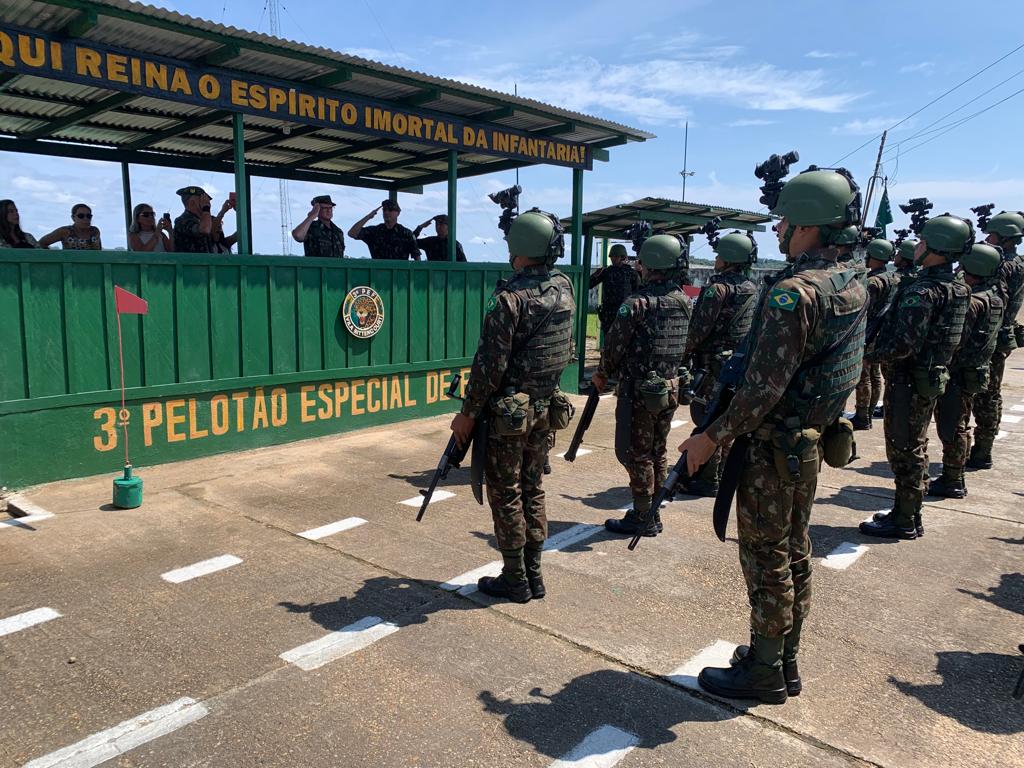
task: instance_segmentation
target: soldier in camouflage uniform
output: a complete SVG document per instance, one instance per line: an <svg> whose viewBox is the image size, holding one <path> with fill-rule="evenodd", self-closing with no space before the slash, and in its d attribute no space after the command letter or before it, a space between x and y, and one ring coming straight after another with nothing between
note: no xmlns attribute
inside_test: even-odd
<svg viewBox="0 0 1024 768"><path fill-rule="evenodd" d="M312 207L303 222L293 229L292 236L294 240L303 244L304 255L308 257L324 257L343 258L345 250L344 233L333 221L333 216L335 205L330 195L321 195L313 198L311 202Z"/></svg>
<svg viewBox="0 0 1024 768"><path fill-rule="evenodd" d="M975 421L974 444L966 466L975 469L988 469L992 467L991 451L995 438L998 433L1002 414L1002 402L1001 391L1006 359L1024 337L1017 319L1024 297L1024 254L1018 254L1016 250L1024 233L1024 214L1004 211L989 219L984 230L987 235L985 242L1002 248L1003 256L998 277L999 288L1005 305L1003 324L991 362L989 382L987 389L975 397L973 408Z"/></svg>
<svg viewBox="0 0 1024 768"><path fill-rule="evenodd" d="M421 255L416 243L416 238L410 230L397 222L401 209L398 203L389 199L384 201L350 228L348 232L349 237L364 241L367 245L372 259L387 260L420 260ZM384 224L367 227L366 223L383 209Z"/></svg>
<svg viewBox="0 0 1024 768"><path fill-rule="evenodd" d="M541 552L548 532L542 479L551 429L567 427L570 408L568 400L557 390L560 377L574 354L572 335L575 307L572 284L566 276L551 267L562 254L562 230L555 217L536 209L517 216L506 237L514 276L498 287L489 301L461 412L454 419L450 427L461 445L472 435L476 419L487 414L489 427L484 475L503 567L500 577L482 577L477 585L486 594L522 603L545 595L541 572Z"/></svg>
<svg viewBox="0 0 1024 768"><path fill-rule="evenodd" d="M751 278L750 265L756 261L757 247L753 238L746 233L736 232L720 237L714 246L716 271L697 299L689 330L684 358L693 360L692 368L705 372L689 408L694 426L704 423L705 409L712 399L715 386L724 363L740 345L749 330L755 308L758 286ZM695 477L681 481L677 491L691 495L713 497L717 494L721 462L728 449L728 445L722 445Z"/></svg>
<svg viewBox="0 0 1024 768"><path fill-rule="evenodd" d="M639 292L625 299L608 331L600 362L590 381L600 393L605 390L610 376L618 379L616 417L616 455L628 472L633 503L624 518L607 520L605 526L610 532L633 535L643 529L644 536L654 536L662 529L658 509L650 516L652 499L667 477L666 443L679 395L678 371L682 362L691 312L690 301L676 284L678 272L687 268L687 246L682 240L672 235L662 234L648 238L642 245L639 255L643 284Z"/></svg>
<svg viewBox="0 0 1024 768"><path fill-rule="evenodd" d="M900 302L902 292L917 278L917 268L914 262L914 253L918 241L914 239L904 239L896 248L893 261L895 266L896 282L895 293L892 297L891 310L892 315L896 312ZM890 377L890 371L891 365L887 363L882 363L881 368L886 390ZM873 418L884 418L884 405L879 405L874 408Z"/></svg>
<svg viewBox="0 0 1024 768"><path fill-rule="evenodd" d="M200 186L189 186L176 191L185 207L184 212L175 219L173 227L173 237L176 252L188 253L213 253L213 243L212 239L213 219L211 212L212 199Z"/></svg>
<svg viewBox="0 0 1024 768"><path fill-rule="evenodd" d="M613 245L609 251L611 265L594 271L590 276L589 289L603 284L601 303L598 313L602 334L607 334L619 308L625 299L635 293L640 285L640 276L628 260L628 255L624 244L618 243Z"/></svg>
<svg viewBox="0 0 1024 768"><path fill-rule="evenodd" d="M772 211L782 219L775 228L789 265L767 280L751 326L746 372L726 412L703 432L691 436L678 448L686 454L690 474L708 460L721 442L749 435L736 495L739 551L751 609L751 646L741 646L730 668L704 668L697 679L702 687L716 695L781 703L801 690L796 660L802 626L810 607L811 548L808 527L823 449L819 439L825 429L836 422L860 375L865 323L866 290L857 265L838 261L841 254L831 241L860 217L860 192L845 171L806 170L784 184Z"/></svg>
<svg viewBox="0 0 1024 768"><path fill-rule="evenodd" d="M869 300L868 325L870 327L877 323L882 312L887 310L899 283L899 277L895 271L889 271L886 265L893 256L895 249L892 243L884 239L873 239L866 247L867 254L866 265L868 270L867 283ZM855 397L856 411L851 421L855 430L867 430L872 428L872 413L882 393L882 373L880 363L864 365L861 378L857 385Z"/></svg>
<svg viewBox="0 0 1024 768"><path fill-rule="evenodd" d="M966 282L972 291L961 337L950 367L950 381L936 405L936 426L943 448L943 474L929 485L928 495L949 498L964 498L967 493L964 481L964 468L970 444L970 420L974 395L986 389L991 359L1002 322L1004 304L995 284L1002 256L997 246L975 244L970 253L960 258L960 266Z"/></svg>
<svg viewBox="0 0 1024 768"><path fill-rule="evenodd" d="M924 533L921 512L928 470L927 435L937 400L945 390L954 351L960 340L971 292L961 275L954 274L952 264L971 251L975 231L969 221L946 214L928 220L921 231L915 261L921 268L915 281L902 291L899 306L867 351L865 363L886 362L891 364L885 395L884 412L887 456L895 477L895 502L892 510L860 524L860 531L866 535L886 538L915 539Z"/></svg>

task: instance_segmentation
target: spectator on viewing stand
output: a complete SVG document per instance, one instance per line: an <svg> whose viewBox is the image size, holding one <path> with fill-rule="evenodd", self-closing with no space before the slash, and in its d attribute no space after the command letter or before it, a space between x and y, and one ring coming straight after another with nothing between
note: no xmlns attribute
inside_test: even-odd
<svg viewBox="0 0 1024 768"><path fill-rule="evenodd" d="M130 251L145 252L174 252L172 224L169 214L165 214L158 223L155 218L155 212L151 205L144 203L140 203L133 208L132 220L128 234L128 246Z"/></svg>
<svg viewBox="0 0 1024 768"><path fill-rule="evenodd" d="M416 227L413 233L416 238L417 247L425 254L427 261L449 261L448 250L449 220L447 214L439 214ZM456 262L467 262L462 245L456 239ZM420 233L429 226L432 221L435 225L436 235L423 238L419 237Z"/></svg>
<svg viewBox="0 0 1024 768"><path fill-rule="evenodd" d="M395 260L406 260L410 258L419 261L420 256L415 237L411 231L398 223L398 219L401 209L398 203L389 199L384 201L350 228L348 232L349 237L364 241L368 246L372 259ZM378 213L382 209L385 223L368 227L364 225Z"/></svg>
<svg viewBox="0 0 1024 768"><path fill-rule="evenodd" d="M321 195L313 198L311 202L312 208L303 221L292 232L293 239L303 244L305 257L330 257L343 258L345 250L344 232L332 222L335 204L329 195Z"/></svg>
<svg viewBox="0 0 1024 768"><path fill-rule="evenodd" d="M47 248L52 244L60 242L64 250L98 250L102 249L100 230L92 224L93 215L90 207L83 203L78 203L71 208L72 225L62 226L38 240L41 247Z"/></svg>
<svg viewBox="0 0 1024 768"><path fill-rule="evenodd" d="M32 235L24 232L20 226L20 219L18 210L13 200L5 199L0 201L0 248L39 248L40 246Z"/></svg>

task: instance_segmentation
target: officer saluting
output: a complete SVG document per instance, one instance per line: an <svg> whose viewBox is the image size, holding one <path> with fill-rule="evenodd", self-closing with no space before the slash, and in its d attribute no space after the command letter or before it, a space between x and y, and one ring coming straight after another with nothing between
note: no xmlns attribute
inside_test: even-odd
<svg viewBox="0 0 1024 768"><path fill-rule="evenodd" d="M484 475L503 567L500 577L482 577L477 584L483 593L521 603L546 594L541 574L541 552L548 533L542 481L551 430L568 427L572 409L568 399L558 389L559 378L573 356L572 330L575 307L572 284L566 276L551 267L564 252L562 229L556 217L535 208L516 217L506 236L514 276L496 289L488 305L461 412L455 416L450 428L461 445L473 434L476 420L486 415L489 421Z"/></svg>
<svg viewBox="0 0 1024 768"><path fill-rule="evenodd" d="M742 436L751 436L732 447L728 463L742 459L737 488L737 516L740 560L751 606L751 647L741 647L731 668L704 668L698 678L701 687L717 695L779 703L801 691L796 659L802 626L810 605L811 550L808 526L821 457L833 454L833 434L844 403L860 376L865 320L866 291L856 264L841 261L835 239L845 240L843 229L860 219L860 192L845 170L809 169L782 185L777 184L787 166L786 157L777 176L759 165L758 174L767 179L763 200L781 220L775 228L789 265L770 279L760 300L748 341L746 371L727 410L705 430L682 443L691 475L710 458L720 443ZM819 440L829 426L824 445Z"/></svg>
<svg viewBox="0 0 1024 768"><path fill-rule="evenodd" d="M652 500L667 476L666 444L672 418L678 404L678 371L682 362L691 312L690 302L675 282L679 272L688 269L687 246L679 237L662 234L648 238L640 248L639 259L643 284L639 293L628 297L620 306L607 332L599 366L590 380L599 392L604 391L609 377L618 376L616 419L616 455L629 474L633 505L623 519L610 519L604 524L610 532L634 535L641 530L641 520L648 520L643 530L644 536L654 536L662 529L658 509L650 516Z"/></svg>

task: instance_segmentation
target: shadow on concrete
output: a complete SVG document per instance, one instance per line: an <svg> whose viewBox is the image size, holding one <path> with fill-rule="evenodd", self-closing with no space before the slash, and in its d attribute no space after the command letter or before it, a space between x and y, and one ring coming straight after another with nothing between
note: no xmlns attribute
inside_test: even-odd
<svg viewBox="0 0 1024 768"><path fill-rule="evenodd" d="M609 511L619 510L631 503L632 499L629 489L625 487L615 487L584 496L574 496L566 494L560 494L561 498L571 502L576 502L593 509Z"/></svg>
<svg viewBox="0 0 1024 768"><path fill-rule="evenodd" d="M906 695L916 698L933 711L950 718L975 731L996 734L1012 734L1024 731L1024 718L1021 714L1021 706L1010 697L1020 671L1021 656L1014 654L977 653L965 651L937 652L936 673L944 679L941 683L918 685L890 677L889 682Z"/></svg>
<svg viewBox="0 0 1024 768"><path fill-rule="evenodd" d="M848 465L847 469L850 469L855 472L861 474L879 477L892 478L894 477L889 463L886 459L881 461L875 461L869 464L862 466L857 466L856 463Z"/></svg>
<svg viewBox="0 0 1024 768"><path fill-rule="evenodd" d="M466 466L458 468L452 468L446 478L439 480L437 489L450 489L454 487L463 487L468 489L470 484L470 472L467 460ZM426 490L436 470L436 463L429 469L406 474L396 473L388 473L387 477L406 481L415 488ZM440 459L441 452L439 452L436 459Z"/></svg>
<svg viewBox="0 0 1024 768"><path fill-rule="evenodd" d="M809 534L812 546L812 551L815 555L823 557L840 545L845 542L857 544L880 545L902 543L912 545L913 541L904 541L893 538L879 538L862 535L857 525L849 526L833 526L821 524L811 524L809 528Z"/></svg>
<svg viewBox="0 0 1024 768"><path fill-rule="evenodd" d="M959 588L958 592L974 597L1015 613L1024 615L1024 573L1001 574L999 586L990 587L986 593L981 593Z"/></svg>
<svg viewBox="0 0 1024 768"><path fill-rule="evenodd" d="M839 489L833 492L831 496L816 496L815 504L830 504L863 513L875 512L887 507L891 507L894 494L893 489L851 485ZM812 518L814 513L812 509Z"/></svg>
<svg viewBox="0 0 1024 768"><path fill-rule="evenodd" d="M606 541L621 541L628 538L601 530L583 540L574 543L567 546L558 546L558 551L562 553L579 553L592 551L593 547L591 545ZM549 521L548 528L548 540L555 536L578 525L578 522L568 521ZM481 531L471 531L470 535L478 539L486 541L489 547L497 551L496 537L493 533Z"/></svg>
<svg viewBox="0 0 1024 768"><path fill-rule="evenodd" d="M286 601L278 602L279 606L292 613L308 613L312 621L329 631L337 631L367 616L378 615L401 627L425 623L431 614L447 610L473 610L485 607L484 605L440 594L434 589L440 589L442 583L430 581L425 582L393 577L376 577L366 580L353 597L343 597L331 602L299 604Z"/></svg>
<svg viewBox="0 0 1024 768"><path fill-rule="evenodd" d="M604 730L587 741L590 749L573 753L572 758L581 765L612 764L592 759L628 745L626 733L632 736L637 748L650 749L675 741L674 727L687 722L716 722L735 717L733 713L720 709L632 673L614 670L602 670L583 675L570 681L559 692L549 695L534 687L527 695L531 700L520 702L514 699L498 697L487 689L479 694L484 710L504 717L504 725L510 736L531 745L540 753L555 758L565 757L595 731Z"/></svg>
<svg viewBox="0 0 1024 768"><path fill-rule="evenodd" d="M998 541L1003 543L1010 544L1024 545L1024 537L1017 539L1006 538L1000 537L990 537L990 540L994 541Z"/></svg>

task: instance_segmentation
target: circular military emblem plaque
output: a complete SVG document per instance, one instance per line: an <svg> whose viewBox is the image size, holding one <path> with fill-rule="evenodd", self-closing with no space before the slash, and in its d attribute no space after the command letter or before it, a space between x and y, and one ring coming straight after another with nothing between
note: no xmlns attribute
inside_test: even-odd
<svg viewBox="0 0 1024 768"><path fill-rule="evenodd" d="M365 286L359 286L351 289L345 297L342 309L342 318L347 329L350 333L358 338L372 338L381 328L384 321L384 306L380 295L372 288Z"/></svg>

